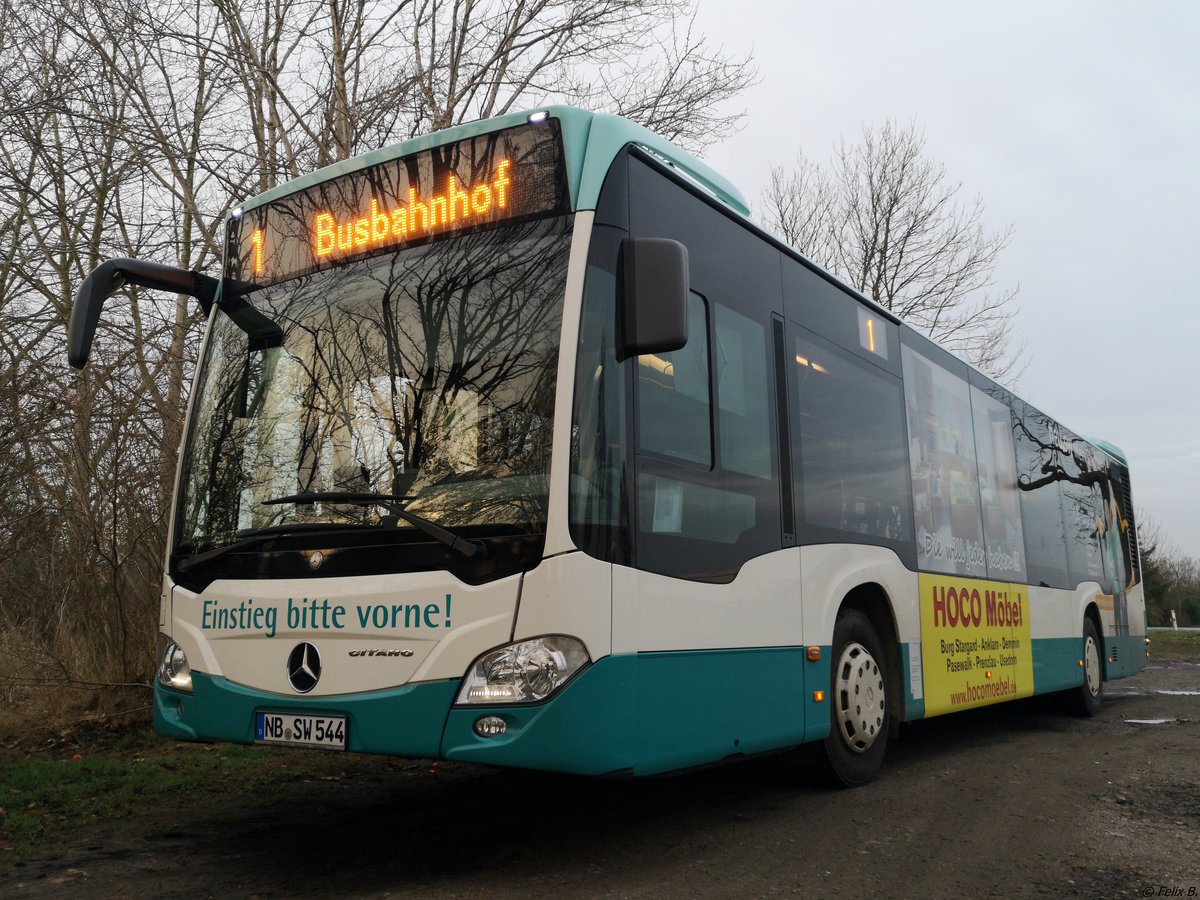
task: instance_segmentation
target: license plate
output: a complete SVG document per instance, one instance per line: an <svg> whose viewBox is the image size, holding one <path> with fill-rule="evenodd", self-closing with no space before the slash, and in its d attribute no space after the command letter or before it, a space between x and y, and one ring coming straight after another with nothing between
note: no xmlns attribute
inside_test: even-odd
<svg viewBox="0 0 1200 900"><path fill-rule="evenodd" d="M334 750L344 750L346 746L347 721L343 716L323 716L256 712L255 741L259 743L320 748Z"/></svg>

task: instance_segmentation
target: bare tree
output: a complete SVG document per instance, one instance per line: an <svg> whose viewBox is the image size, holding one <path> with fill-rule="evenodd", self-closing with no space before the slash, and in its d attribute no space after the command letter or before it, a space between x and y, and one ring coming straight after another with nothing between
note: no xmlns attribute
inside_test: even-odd
<svg viewBox="0 0 1200 900"><path fill-rule="evenodd" d="M502 114L523 105L562 101L615 112L639 122L690 149L701 149L729 133L742 117L740 113L720 114L715 108L753 84L757 76L748 58L732 59L695 32L689 3L678 0L547 0L513 5L482 2L449 3L423 0L415 5L410 23L412 45L416 53L413 125L417 131L441 128L467 120Z"/></svg>
<svg viewBox="0 0 1200 900"><path fill-rule="evenodd" d="M0 272L0 683L36 663L52 681L124 682L142 679L151 661L165 534L187 390L196 359L201 319L191 299L129 289L110 300L89 368L76 375L63 364L63 337L73 291L87 272L106 256L136 256L197 269L214 268L222 255L222 222L241 200L314 168L433 129L526 107L564 100L627 115L690 147L701 148L735 128L741 116L716 109L756 78L748 59L725 54L692 29L690 0L456 0L170 0L148 5L130 0L0 1ZM496 440L518 440L519 428L507 419Z"/></svg>
<svg viewBox="0 0 1200 900"><path fill-rule="evenodd" d="M912 124L903 128L890 121L877 129L865 129L860 144L840 143L829 166L822 166L800 153L792 170L776 168L762 198L766 223L805 255L984 371L996 377L1019 374L1021 351L1011 341L1017 288L994 290L994 272L1000 254L1009 243L1012 228L992 234L983 226L983 202L978 196L965 202L960 199L961 185L948 182L944 166L926 156L924 135Z"/></svg>

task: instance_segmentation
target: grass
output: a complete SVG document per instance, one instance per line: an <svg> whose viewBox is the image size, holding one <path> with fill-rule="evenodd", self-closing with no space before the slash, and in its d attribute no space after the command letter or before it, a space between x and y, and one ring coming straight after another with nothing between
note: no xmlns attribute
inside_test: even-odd
<svg viewBox="0 0 1200 900"><path fill-rule="evenodd" d="M1200 632L1164 631L1155 630L1149 633L1150 643L1150 660L1157 660L1200 661Z"/></svg>
<svg viewBox="0 0 1200 900"><path fill-rule="evenodd" d="M300 781L341 778L351 771L363 770L367 777L381 777L376 758L300 750L267 749L233 745L185 744L154 738L148 725L140 725L98 742L94 749L83 746L56 752L0 751L0 873L24 859L51 840L91 821L129 819L148 807L187 806L211 799L215 784L224 793L273 788ZM417 764L403 761L406 767L415 768Z"/></svg>

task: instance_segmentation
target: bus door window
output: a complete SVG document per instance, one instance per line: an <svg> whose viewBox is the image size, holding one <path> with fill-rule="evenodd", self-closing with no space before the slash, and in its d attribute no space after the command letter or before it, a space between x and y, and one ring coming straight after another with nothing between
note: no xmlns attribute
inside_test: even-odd
<svg viewBox="0 0 1200 900"><path fill-rule="evenodd" d="M766 327L735 310L692 294L689 306L689 344L677 352L644 355L637 359L638 489L638 567L675 576L728 582L746 560L781 546L777 485L773 477L774 467Z"/></svg>
<svg viewBox="0 0 1200 900"><path fill-rule="evenodd" d="M637 356L639 406L638 410L639 444L641 449L709 467L712 463L710 376L707 317L704 301L694 293L689 296L688 315L688 342L681 350Z"/></svg>

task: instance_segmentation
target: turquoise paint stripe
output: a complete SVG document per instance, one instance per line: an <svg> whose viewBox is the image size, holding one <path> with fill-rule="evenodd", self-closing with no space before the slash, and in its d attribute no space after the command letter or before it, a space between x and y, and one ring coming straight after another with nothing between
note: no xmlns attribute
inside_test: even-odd
<svg viewBox="0 0 1200 900"><path fill-rule="evenodd" d="M558 695L542 705L518 707L476 707L452 709L447 720L441 750L443 758L505 766L592 775L600 775L633 768L635 759L635 735L636 657L630 654L603 658L580 673ZM506 722L506 734L492 738L479 738L472 729L475 721L484 716L498 716Z"/></svg>
<svg viewBox="0 0 1200 900"><path fill-rule="evenodd" d="M647 149L683 172L720 201L744 216L750 216L750 207L738 188L728 179L707 165L651 131L627 120L614 115L582 113L591 117L591 124L588 140L585 166L580 174L577 209L594 209L605 177L614 157L625 146L632 143ZM579 115L581 111L566 107L551 107L552 115L563 118L568 111Z"/></svg>
<svg viewBox="0 0 1200 900"><path fill-rule="evenodd" d="M621 654L604 658L581 673L559 694L541 706L460 708L450 711L441 752L448 759L593 775L624 771L648 775L712 763L730 757L780 749L824 737L829 728L828 702L815 704L805 683L829 685L828 649L821 663L806 663L803 647ZM508 730L499 738L479 738L472 729L477 718L494 715L504 719Z"/></svg>
<svg viewBox="0 0 1200 900"><path fill-rule="evenodd" d="M1084 674L1080 662L1082 658L1082 637L1032 639L1035 694L1075 688L1083 684ZM1102 639L1105 652L1105 680L1112 680L1133 675L1144 667L1146 660L1146 648L1144 636L1107 636Z"/></svg>
<svg viewBox="0 0 1200 900"><path fill-rule="evenodd" d="M247 744L254 741L254 713L259 710L292 713L346 715L348 720L348 750L422 758L437 758L446 713L452 703L460 681L456 680L417 683L390 690L353 695L295 698L250 689L221 678L193 672L193 694L174 692L155 683L154 723L157 734L184 740L215 740Z"/></svg>
<svg viewBox="0 0 1200 900"><path fill-rule="evenodd" d="M1083 669L1079 664L1082 648L1082 637L1071 637L1069 638L1036 638L1031 640L1033 665L1034 693L1038 694L1079 687L1083 682Z"/></svg>
<svg viewBox="0 0 1200 900"><path fill-rule="evenodd" d="M637 694L638 753L637 774L649 774L697 766L734 756L758 753L802 743L806 735L805 677L807 664L802 647L639 654Z"/></svg>
<svg viewBox="0 0 1200 900"><path fill-rule="evenodd" d="M831 693L832 673L832 645L820 645L820 660L815 663L805 661L805 682L802 687L805 706L805 727L803 737L804 742L824 740L832 730L830 708L833 701ZM815 691L823 691L826 699L818 703L814 698Z"/></svg>

